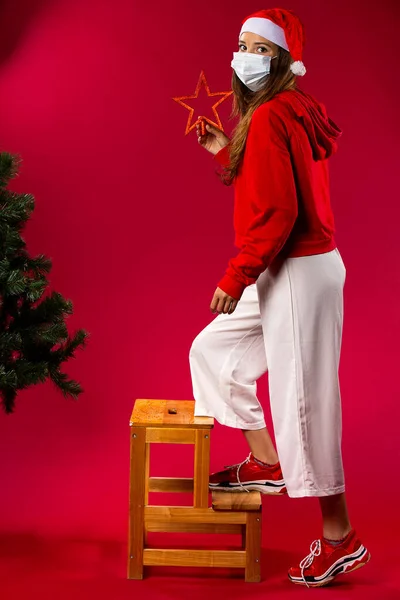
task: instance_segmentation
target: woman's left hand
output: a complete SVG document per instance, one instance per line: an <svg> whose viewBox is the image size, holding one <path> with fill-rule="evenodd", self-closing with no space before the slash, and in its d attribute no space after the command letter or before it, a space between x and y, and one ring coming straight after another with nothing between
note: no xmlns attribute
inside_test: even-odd
<svg viewBox="0 0 400 600"><path fill-rule="evenodd" d="M238 303L238 301L227 294L222 290L218 287L217 287L212 300L210 307L212 313L219 312L217 313L231 314L233 313Z"/></svg>

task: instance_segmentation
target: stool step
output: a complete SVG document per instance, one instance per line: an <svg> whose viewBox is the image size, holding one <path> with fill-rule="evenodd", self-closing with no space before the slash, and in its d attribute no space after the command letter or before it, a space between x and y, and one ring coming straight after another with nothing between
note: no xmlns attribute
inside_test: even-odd
<svg viewBox="0 0 400 600"><path fill-rule="evenodd" d="M170 506L148 505L144 507L144 517L146 526L157 526L164 522L175 523L197 523L242 524L246 524L248 514L243 511L227 511L218 513L211 508L195 508L188 506Z"/></svg>
<svg viewBox="0 0 400 600"><path fill-rule="evenodd" d="M136 399L130 421L130 426L159 427L188 427L196 429L212 428L214 424L214 419L210 417L194 417L194 408L195 404L194 400L174 400L152 399Z"/></svg>
<svg viewBox="0 0 400 600"><path fill-rule="evenodd" d="M217 491L212 491L212 509L216 511L259 511L262 505L261 495L259 491L241 492L233 492Z"/></svg>
<svg viewBox="0 0 400 600"><path fill-rule="evenodd" d="M188 492L193 492L194 488L194 478L179 478L157 477L150 477L148 480L148 492L179 492L183 493Z"/></svg>
<svg viewBox="0 0 400 600"><path fill-rule="evenodd" d="M150 566L164 565L169 566L206 567L231 567L238 568L246 566L246 552L242 550L230 551L219 550L167 549L144 549L143 556L143 564Z"/></svg>

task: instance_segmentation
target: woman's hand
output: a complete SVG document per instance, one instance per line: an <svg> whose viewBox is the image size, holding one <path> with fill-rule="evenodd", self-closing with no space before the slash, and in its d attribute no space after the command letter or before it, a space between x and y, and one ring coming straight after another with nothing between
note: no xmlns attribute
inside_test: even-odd
<svg viewBox="0 0 400 600"><path fill-rule="evenodd" d="M210 307L212 313L218 312L219 313L232 314L234 311L238 303L238 301L227 294L222 290L218 287L217 287L212 300Z"/></svg>
<svg viewBox="0 0 400 600"><path fill-rule="evenodd" d="M224 134L221 130L211 125L204 119L205 127L205 135L201 135L201 126L198 121L196 125L196 130L199 144L207 150L214 155L218 152L224 147L229 144L230 138Z"/></svg>

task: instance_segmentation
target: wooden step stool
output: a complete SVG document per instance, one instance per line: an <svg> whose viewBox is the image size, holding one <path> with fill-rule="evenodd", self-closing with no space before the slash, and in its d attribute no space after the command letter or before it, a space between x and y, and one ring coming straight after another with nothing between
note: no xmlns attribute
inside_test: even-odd
<svg viewBox="0 0 400 600"><path fill-rule="evenodd" d="M212 507L208 507L209 493L210 446L210 433L214 423L214 418L194 416L194 401L146 399L136 399L130 422L130 484L128 550L128 579L143 579L143 567L156 565L181 566L240 567L245 569L245 582L260 582L261 521L261 497L259 492L230 493L214 491L212 495ZM155 549L146 547L148 532L231 533L242 533L242 548L238 550ZM149 477L150 443L194 444L194 478L183 478ZM193 506L148 506L148 492L193 492Z"/></svg>

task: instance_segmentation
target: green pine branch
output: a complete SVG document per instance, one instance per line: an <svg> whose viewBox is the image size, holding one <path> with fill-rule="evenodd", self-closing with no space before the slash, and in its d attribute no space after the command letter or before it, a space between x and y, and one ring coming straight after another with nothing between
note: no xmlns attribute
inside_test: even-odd
<svg viewBox="0 0 400 600"><path fill-rule="evenodd" d="M18 174L20 163L21 162L20 157L11 154L3 151L0 155L0 189L7 186L11 179L15 178Z"/></svg>
<svg viewBox="0 0 400 600"><path fill-rule="evenodd" d="M26 249L26 245L21 233L34 208L34 197L29 194L18 194L7 189L8 182L18 174L19 158L7 153L0 153L0 403L7 414L14 411L18 392L50 379L64 396L76 399L83 390L80 383L71 379L61 369L63 363L75 357L76 351L85 347L89 334L82 329L69 336L66 320L73 312L73 303L57 292L46 293L48 289L47 275L51 272L52 264L51 260L43 254L31 257Z"/></svg>
<svg viewBox="0 0 400 600"><path fill-rule="evenodd" d="M11 192L5 193L3 192L0 197L1 215L0 221L11 226L15 226L19 230L22 222L26 221L31 215L34 209L34 197L30 194L19 194L16 192Z"/></svg>
<svg viewBox="0 0 400 600"><path fill-rule="evenodd" d="M70 397L74 399L77 399L79 395L83 391L81 385L76 381L69 378L65 373L61 372L59 368L50 368L50 377L53 382L56 386L63 394L66 397Z"/></svg>

